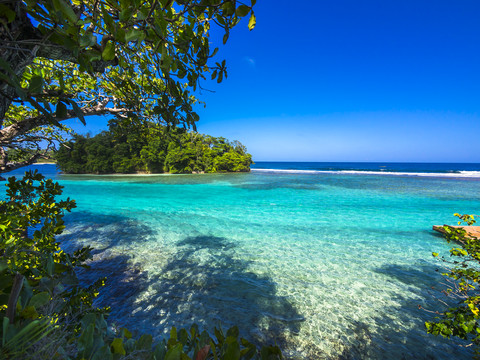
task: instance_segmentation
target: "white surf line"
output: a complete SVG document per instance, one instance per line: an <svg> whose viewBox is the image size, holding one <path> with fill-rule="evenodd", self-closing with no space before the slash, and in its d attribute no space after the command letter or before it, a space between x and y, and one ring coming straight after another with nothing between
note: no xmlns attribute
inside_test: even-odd
<svg viewBox="0 0 480 360"><path fill-rule="evenodd" d="M251 169L252 172L286 173L309 174L340 174L363 175L376 175L399 176L435 177L462 178L480 178L480 171L461 171L457 173L430 173L408 172L399 172L377 171L344 170L340 170L336 171L332 170L302 170L280 169Z"/></svg>

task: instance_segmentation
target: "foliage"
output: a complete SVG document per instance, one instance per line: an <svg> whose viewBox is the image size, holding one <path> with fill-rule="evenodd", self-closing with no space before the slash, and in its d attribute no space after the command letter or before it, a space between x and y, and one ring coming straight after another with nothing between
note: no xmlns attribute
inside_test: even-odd
<svg viewBox="0 0 480 360"><path fill-rule="evenodd" d="M125 118L154 121L164 124L195 126L198 117L193 107L197 102L194 94L208 78L220 82L227 77L225 61L211 61L219 49L211 47L210 33L223 34L223 44L227 41L231 30L244 17L249 16L248 28L253 29L256 23L253 7L255 0L246 3L236 0L117 0L110 1L49 0L7 0L0 3L0 174L34 162L37 158L46 156L41 147L47 144L50 149L63 140L69 130L61 122L76 117L85 124L85 117L92 115L113 115ZM23 157L13 159L8 157L7 149L21 149Z"/></svg>
<svg viewBox="0 0 480 360"><path fill-rule="evenodd" d="M155 343L151 335L143 335L136 340L126 328L117 330L106 322L108 310L95 308L93 302L105 280L101 279L87 288L80 286L75 271L77 267L88 267L84 262L90 258L90 248L83 248L70 255L62 251L54 238L64 230L63 213L76 207L74 201L69 199L56 202L55 197L62 194L62 187L36 172L26 172L23 179L8 178L6 198L0 202L0 254L0 308L7 311L7 316L3 317L3 325L0 329L0 357L10 359L48 359L122 359L126 358L145 359L227 359L281 359L281 353L278 347L265 347L259 352L255 346L246 340L239 338L239 331L235 326L225 333L220 329L215 329L215 337L211 337L206 331L201 331L194 325L189 330L172 328L169 338Z"/></svg>
<svg viewBox="0 0 480 360"><path fill-rule="evenodd" d="M111 122L110 131L105 131L93 137L87 137L76 135L73 140L61 147L56 154L57 165L66 173L131 173L136 172L159 173L167 172L171 173L214 172L241 172L250 171L251 155L246 153L246 149L239 141L229 142L223 138L217 138L192 132L177 128L169 128L151 123L147 123L142 126L132 126L123 122Z"/></svg>
<svg viewBox="0 0 480 360"><path fill-rule="evenodd" d="M448 226L444 226L445 236L448 242L454 242L457 246L450 250L450 255L454 260L447 259L441 256L441 260L449 265L448 271L443 274L446 278L448 287L445 292L448 297L458 302L455 307L451 307L446 311L442 313L437 313L441 316L436 317L434 321L429 321L425 323L427 332L436 335L440 335L444 337L457 337L461 339L469 341L475 348L477 356L480 356L480 265L480 239L471 235L467 235L465 229ZM475 215L467 215L455 214L459 219L458 225L464 223L468 226L476 224ZM433 253L433 257L437 257L438 253Z"/></svg>
<svg viewBox="0 0 480 360"><path fill-rule="evenodd" d="M77 118L85 124L85 117L93 115L112 115L134 125L154 123L195 127L198 117L193 108L197 101L193 94L207 77L220 83L227 75L225 61L211 62L219 48L211 49L210 31L215 26L223 35L223 44L227 41L231 29L245 16L251 16L247 26L252 30L256 21L253 11L254 0L247 4L234 0L114 0L110 1L48 0L5 0L0 3L0 174L31 163L45 156L72 133L62 121ZM281 355L278 347L263 347L260 352L249 342L239 338L238 329L232 328L226 334L216 329L214 339L194 326L189 331L172 329L169 339L155 344L148 334L135 340L127 329L117 330L106 322L109 309L98 309L92 304L105 279L86 287L80 286L75 269L87 266L91 248L83 248L70 255L62 251L54 238L64 230L63 214L76 206L72 200L58 201L54 198L62 193L61 186L35 172L27 172L23 179L10 178L7 183L7 194L0 203L0 308L6 311L0 330L0 357L10 359L158 359L279 359ZM134 171L140 162L149 171L163 171L161 145L157 140L139 148L140 138L129 137L111 156L115 167L122 171ZM104 134L99 140L71 152L72 159L96 160L90 171L100 172L109 160L102 157L108 149L109 137ZM179 142L181 151L172 151L168 164L169 170L184 171L193 163L184 157L183 147L191 147L187 134ZM238 158L228 154L229 158L216 163L222 170L231 159L238 170L241 165ZM129 154L138 154L138 158L128 158ZM79 142L88 140L79 136Z"/></svg>
<svg viewBox="0 0 480 360"><path fill-rule="evenodd" d="M57 321L68 313L83 316L86 308L90 308L97 293L97 288L101 286L103 278L89 288L80 287L74 269L78 266L85 266L84 262L90 257L90 248L83 248L72 254L68 254L61 250L54 237L64 230L63 213L75 208L75 202L69 199L57 202L54 198L62 193L62 187L38 173L29 171L20 181L13 177L8 179L6 197L0 204L0 252L2 260L0 262L0 308L7 311L7 316L3 319L2 338L2 354L8 358L13 356L15 352L26 348L39 341L58 326ZM100 314L107 309L96 309Z"/></svg>

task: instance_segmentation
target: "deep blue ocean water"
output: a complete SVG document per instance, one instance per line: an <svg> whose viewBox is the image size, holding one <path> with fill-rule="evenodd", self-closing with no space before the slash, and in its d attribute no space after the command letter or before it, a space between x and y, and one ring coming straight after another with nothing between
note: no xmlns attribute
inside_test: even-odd
<svg viewBox="0 0 480 360"><path fill-rule="evenodd" d="M112 305L111 320L132 330L147 331L159 337L168 332L170 327L195 323L209 330L220 324L225 328L237 323L243 335L260 343L278 342L290 358L319 359L328 358L389 359L459 359L471 357L471 350L459 347L453 342L425 334L423 323L434 315L418 307L435 310L441 306L435 298L441 296L441 264L430 255L435 252L446 255L451 247L431 230L433 224L456 223L452 213L480 213L480 164L256 163L251 173L233 174L122 176L60 175L51 164L33 166L65 186L64 195L76 199L78 207L66 216L67 231L61 238L64 248L71 249L85 244L97 248L91 270L81 274L86 282L105 275L109 280L99 302Z"/></svg>
<svg viewBox="0 0 480 360"><path fill-rule="evenodd" d="M260 171L273 170L280 172L313 173L327 173L376 175L376 174L413 176L470 177L480 178L480 164L470 163L393 163L371 162L274 162L257 162L251 168Z"/></svg>

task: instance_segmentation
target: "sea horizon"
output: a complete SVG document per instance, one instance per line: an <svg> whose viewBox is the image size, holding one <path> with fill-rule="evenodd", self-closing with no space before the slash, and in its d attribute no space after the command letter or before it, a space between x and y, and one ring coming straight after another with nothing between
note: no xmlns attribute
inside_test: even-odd
<svg viewBox="0 0 480 360"><path fill-rule="evenodd" d="M270 172L299 173L324 173L362 175L384 175L415 176L444 177L469 178L480 178L480 163L428 163L420 162L416 163L402 162L282 162L278 161L274 162L264 162L258 161L251 165L252 171Z"/></svg>

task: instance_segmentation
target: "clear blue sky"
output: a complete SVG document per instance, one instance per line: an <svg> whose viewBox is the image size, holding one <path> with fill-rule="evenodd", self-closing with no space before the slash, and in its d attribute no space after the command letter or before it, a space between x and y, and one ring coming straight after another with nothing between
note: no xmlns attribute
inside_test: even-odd
<svg viewBox="0 0 480 360"><path fill-rule="evenodd" d="M255 8L257 27L250 33L244 20L234 29L226 46L221 46L217 57L227 59L228 77L221 85L206 81L202 86L216 92L203 91L198 97L207 103L207 107L196 108L201 117L198 126L200 132L239 140L246 145L254 160L297 161L399 161L422 162L480 162L480 4L479 0L437 1L416 0L388 1L350 0L312 1L259 0ZM96 132L96 125L91 123L87 126Z"/></svg>

